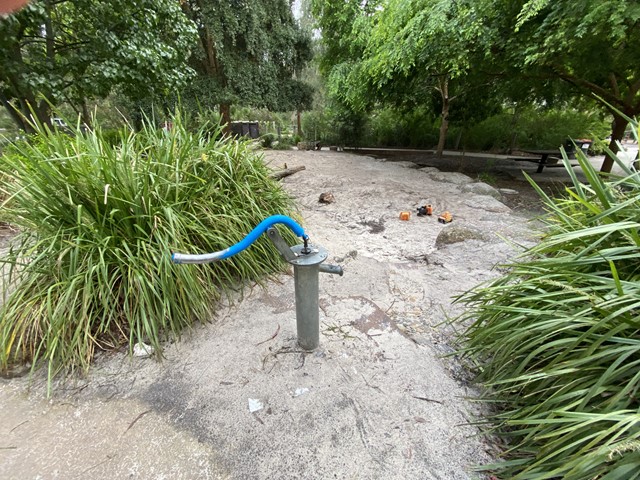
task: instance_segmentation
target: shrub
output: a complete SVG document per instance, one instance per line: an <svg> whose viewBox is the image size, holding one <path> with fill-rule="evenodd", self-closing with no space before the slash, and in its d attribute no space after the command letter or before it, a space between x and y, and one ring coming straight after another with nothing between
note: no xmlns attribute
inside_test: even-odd
<svg viewBox="0 0 640 480"><path fill-rule="evenodd" d="M432 148L438 142L438 129L435 125L432 114L426 108L415 108L410 111L404 111L397 109L387 108L374 111L369 122L368 135L370 139L365 143L377 146L390 146L424 148Z"/></svg>
<svg viewBox="0 0 640 480"><path fill-rule="evenodd" d="M568 138L588 138L595 139L604 137L608 129L607 124L597 115L571 109L556 110L552 109L543 110L535 108L529 108L521 111L515 119L513 114L505 113L494 115L470 127L465 133L463 143L468 150L488 150L505 151L511 148L513 143L514 148L554 148L565 144Z"/></svg>
<svg viewBox="0 0 640 480"><path fill-rule="evenodd" d="M266 134L261 136L260 141L263 148L271 148L273 144L277 137L273 134L268 133Z"/></svg>
<svg viewBox="0 0 640 480"><path fill-rule="evenodd" d="M290 136L281 136L279 140L274 141L271 148L277 150L290 150L294 146L298 144L294 142L294 137Z"/></svg>
<svg viewBox="0 0 640 480"><path fill-rule="evenodd" d="M244 142L188 132L180 115L176 115L170 132L146 124L141 132L124 131L119 142L112 144L99 129L88 133L76 132L74 137L40 130L35 142L14 144L0 162L0 187L8 199L3 203L4 216L21 230L6 259L8 274L0 320L0 369L17 359L31 360L36 365L48 362L50 377L62 369L88 368L95 351L145 341L160 351L163 337L176 335L195 320L206 321L211 317L213 301L234 283L258 279L282 265L276 250L263 237L248 250L228 260L211 265L173 265L169 257L172 251L197 253L220 250L239 241L267 215L291 212L291 201L276 181L270 180L262 159Z"/></svg>
<svg viewBox="0 0 640 480"><path fill-rule="evenodd" d="M520 261L511 264L505 276L465 294L459 299L471 309L461 319L473 322L463 335L464 347L461 351L476 368L477 378L487 389L483 400L498 408L492 419L495 432L510 442L502 463L493 466L502 478L525 479L561 478L570 479L631 479L640 477L640 372L640 240L638 216L640 209L640 176L619 163L626 175L622 178L602 179L582 153L578 151L578 160L589 182L578 182L565 157L565 164L574 184L563 198L551 199L538 189L549 211L546 221L548 227L539 244L527 251Z"/></svg>

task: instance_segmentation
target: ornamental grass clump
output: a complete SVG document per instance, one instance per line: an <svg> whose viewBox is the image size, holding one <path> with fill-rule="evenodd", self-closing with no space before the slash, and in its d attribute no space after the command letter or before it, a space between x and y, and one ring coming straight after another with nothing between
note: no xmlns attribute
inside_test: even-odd
<svg viewBox="0 0 640 480"><path fill-rule="evenodd" d="M252 247L229 260L211 265L173 265L170 252L200 253L221 250L239 241L264 218L273 214L292 214L292 202L277 182L272 180L262 158L244 142L186 131L182 118L177 115L169 132L147 124L140 132L124 129L118 142L106 141L100 129L71 136L41 128L35 139L10 146L0 161L0 191L5 197L0 216L21 231L5 257L4 302L0 311L0 370L17 361L31 361L34 365L47 364L50 378L60 369L87 369L96 351L144 341L161 351L161 339L177 334L195 320L209 320L215 300L228 288L250 280L257 280L283 266L276 251L266 239L259 239Z"/></svg>
<svg viewBox="0 0 640 480"><path fill-rule="evenodd" d="M538 189L548 209L547 228L539 244L528 250L520 260L510 265L505 276L465 294L459 299L470 308L463 320L472 322L463 335L464 346L461 351L470 361L486 391L483 399L495 408L491 420L491 432L506 439L508 447L499 463L488 467L505 479L640 479L640 175L619 161L624 176L602 178L579 151L578 161L588 180L585 184L577 180L565 157L565 164L573 179L573 185L561 199L551 199Z"/></svg>

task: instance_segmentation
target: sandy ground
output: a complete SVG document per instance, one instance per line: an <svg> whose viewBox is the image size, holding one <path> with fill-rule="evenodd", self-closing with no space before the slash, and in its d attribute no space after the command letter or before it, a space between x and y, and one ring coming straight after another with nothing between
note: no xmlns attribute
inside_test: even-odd
<svg viewBox="0 0 640 480"><path fill-rule="evenodd" d="M89 376L58 383L52 399L46 399L44 375L0 380L0 479L215 479L465 479L484 478L472 472L472 465L490 462L495 451L469 423L479 411L467 398L477 394L454 358L442 358L451 351L451 331L440 323L461 310L450 298L500 273L496 265L515 256L519 245L535 242L527 208L532 200L522 192L507 192L499 199L475 192L474 177L407 162L393 162L339 152L288 152L268 152L266 156L273 169L305 165L307 169L282 181L298 203L310 241L329 250L329 263L343 266L344 276L320 274L320 348L304 353L296 344L294 289L291 271L259 287L248 288L233 301L221 306L217 316L166 347L162 363L150 358L130 358L122 352L101 356ZM437 214L448 209L455 220L446 226L433 217L416 217L416 207L430 202ZM317 202L321 192L332 192L336 202L327 205ZM399 221L399 211L412 211L410 221ZM467 240L455 242L453 232Z"/></svg>

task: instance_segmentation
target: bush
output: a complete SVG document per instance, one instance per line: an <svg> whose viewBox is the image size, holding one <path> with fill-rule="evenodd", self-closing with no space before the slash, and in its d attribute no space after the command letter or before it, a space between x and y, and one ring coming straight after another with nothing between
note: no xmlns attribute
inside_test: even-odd
<svg viewBox="0 0 640 480"><path fill-rule="evenodd" d="M477 378L487 389L483 400L498 408L492 419L495 432L509 442L503 462L492 466L502 478L631 479L640 477L640 426L637 418L640 405L640 241L638 215L640 208L640 176L619 163L625 172L625 178L602 179L582 153L578 152L578 160L588 179L586 185L579 182L566 162L574 184L563 199L551 199L538 189L550 213L546 218L548 228L538 245L528 250L521 260L511 265L506 276L465 294L459 299L471 309L461 320L473 322L463 335L465 346L462 351L476 368Z"/></svg>
<svg viewBox="0 0 640 480"><path fill-rule="evenodd" d="M88 368L95 351L143 341L152 344L160 353L162 339L177 334L195 320L206 321L211 317L213 301L232 284L258 279L282 265L277 252L264 237L246 251L226 261L210 265L173 265L169 257L172 251L199 253L221 250L241 240L253 227L270 214L291 212L291 201L277 182L270 180L262 158L242 142L189 133L182 118L177 114L170 132L146 124L141 132L127 131L115 147L99 129L73 136L42 131L34 142L13 145L0 162L0 187L8 199L3 205L5 217L22 231L4 261L10 271L0 318L0 369L17 360L30 360L36 365L48 362L50 379L60 369Z"/></svg>
<svg viewBox="0 0 640 480"><path fill-rule="evenodd" d="M514 148L554 148L565 144L568 138L585 138L595 139L604 137L608 129L608 125L596 115L571 109L555 110L527 109L520 112L515 119L513 114L501 113L490 117L467 129L463 141L466 149L485 151L506 151L511 148L512 143Z"/></svg>
<svg viewBox="0 0 640 480"><path fill-rule="evenodd" d="M263 148L271 148L273 144L277 137L273 134L268 133L268 134L261 136L260 141Z"/></svg>
<svg viewBox="0 0 640 480"><path fill-rule="evenodd" d="M294 143L295 138L291 136L281 136L279 140L274 141L271 148L277 150L290 150L293 146L297 145L297 142Z"/></svg>
<svg viewBox="0 0 640 480"><path fill-rule="evenodd" d="M437 144L439 132L434 123L434 119L431 113L425 108L416 108L410 111L405 111L389 108L373 111L369 123L369 133L370 139L367 143L375 146L429 148Z"/></svg>

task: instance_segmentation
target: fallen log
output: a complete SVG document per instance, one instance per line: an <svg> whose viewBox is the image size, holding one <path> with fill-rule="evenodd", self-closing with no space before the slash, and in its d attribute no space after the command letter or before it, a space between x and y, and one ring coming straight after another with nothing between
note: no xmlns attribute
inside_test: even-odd
<svg viewBox="0 0 640 480"><path fill-rule="evenodd" d="M303 165L301 166L289 168L286 168L282 170L273 172L268 176L271 178L277 180L279 180L286 177L298 172L306 169L307 168Z"/></svg>

